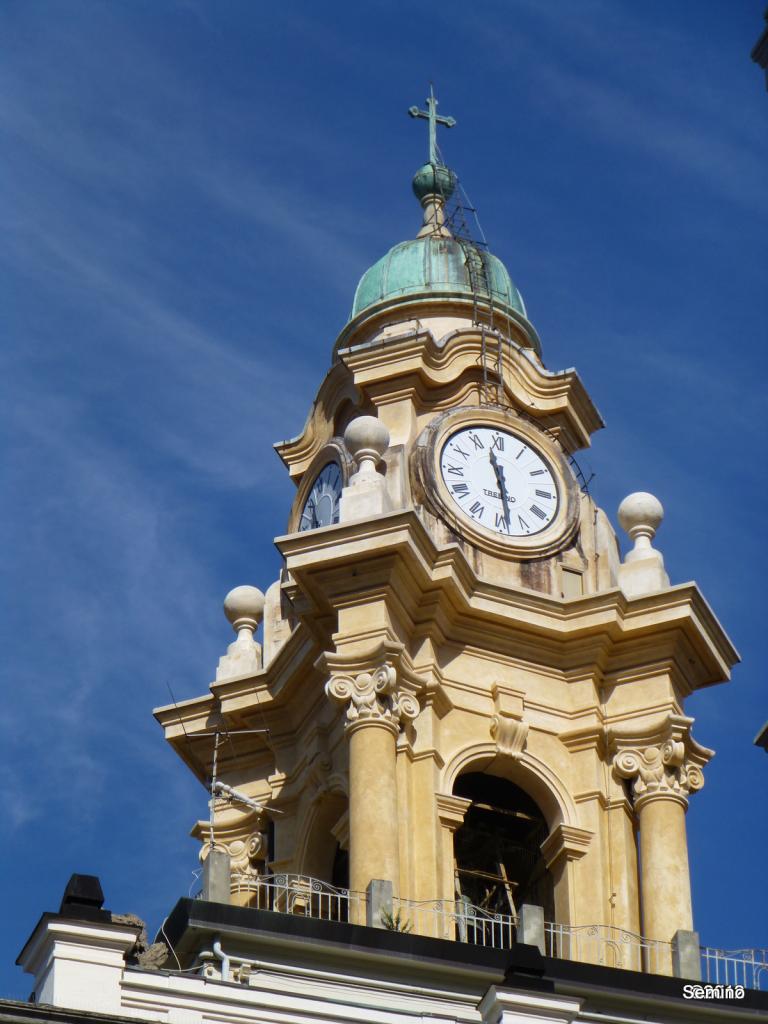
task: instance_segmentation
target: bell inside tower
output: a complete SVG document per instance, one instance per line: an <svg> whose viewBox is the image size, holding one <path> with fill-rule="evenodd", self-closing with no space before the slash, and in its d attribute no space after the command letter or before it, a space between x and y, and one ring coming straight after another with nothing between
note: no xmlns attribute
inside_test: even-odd
<svg viewBox="0 0 768 1024"><path fill-rule="evenodd" d="M550 830L537 804L518 786L503 778L479 772L469 772L458 777L454 789L455 795L471 801L462 824L454 836L454 872L456 896L488 912L516 915L523 904L529 903L543 907L546 919L552 920L554 916L553 882L541 852L541 845Z"/></svg>

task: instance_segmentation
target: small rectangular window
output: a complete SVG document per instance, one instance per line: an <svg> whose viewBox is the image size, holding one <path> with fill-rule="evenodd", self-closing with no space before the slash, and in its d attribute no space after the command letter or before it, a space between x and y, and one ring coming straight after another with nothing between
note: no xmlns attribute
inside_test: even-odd
<svg viewBox="0 0 768 1024"><path fill-rule="evenodd" d="M583 595L583 577L581 572L576 570L561 567L562 591L561 596L566 599L578 597Z"/></svg>

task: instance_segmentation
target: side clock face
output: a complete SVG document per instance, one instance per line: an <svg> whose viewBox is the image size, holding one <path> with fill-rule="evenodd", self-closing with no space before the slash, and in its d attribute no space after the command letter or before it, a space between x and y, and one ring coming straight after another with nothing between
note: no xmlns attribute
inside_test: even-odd
<svg viewBox="0 0 768 1024"><path fill-rule="evenodd" d="M340 466L335 462L328 462L316 477L301 513L298 529L304 531L332 525L339 522L339 505L342 489L342 479Z"/></svg>
<svg viewBox="0 0 768 1024"><path fill-rule="evenodd" d="M553 523L557 514L560 498L555 476L549 464L533 446L511 432L492 426L476 425L461 428L447 438L441 450L439 465L443 482L460 513L484 528L503 537L523 537L539 533Z"/></svg>

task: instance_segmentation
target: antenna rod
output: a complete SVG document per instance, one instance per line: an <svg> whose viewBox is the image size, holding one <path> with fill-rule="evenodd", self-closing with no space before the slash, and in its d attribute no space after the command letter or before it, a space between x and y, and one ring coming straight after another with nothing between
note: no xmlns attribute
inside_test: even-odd
<svg viewBox="0 0 768 1024"><path fill-rule="evenodd" d="M218 751L220 734L217 730L214 735L214 744L212 765L211 788L210 811L209 840L210 852L212 853L214 849L214 836L215 810L217 779L217 769Z"/></svg>

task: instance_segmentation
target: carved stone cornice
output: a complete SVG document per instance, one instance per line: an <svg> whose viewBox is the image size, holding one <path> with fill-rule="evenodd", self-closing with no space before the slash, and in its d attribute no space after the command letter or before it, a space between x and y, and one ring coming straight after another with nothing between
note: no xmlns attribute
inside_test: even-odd
<svg viewBox="0 0 768 1024"><path fill-rule="evenodd" d="M441 825L453 833L462 825L467 811L471 805L471 800L453 795L437 793L436 800L438 815Z"/></svg>
<svg viewBox="0 0 768 1024"><path fill-rule="evenodd" d="M407 663L402 645L393 641L386 641L377 645L376 649L364 655L357 653L353 656L327 652L318 659L316 666L330 673L324 689L327 697L344 710L347 731L364 725L387 726L397 737L402 720L414 720L420 712L419 701L414 691L419 689L419 681Z"/></svg>
<svg viewBox="0 0 768 1024"><path fill-rule="evenodd" d="M605 733L604 727L595 714L594 720L559 734L559 739L571 753L578 753L590 750L600 752L604 749Z"/></svg>
<svg viewBox="0 0 768 1024"><path fill-rule="evenodd" d="M690 794L701 789L704 784L703 767L715 753L699 744L691 736L692 719L682 715L670 714L658 722L653 729L639 736L613 731L609 733L609 742L612 753L612 767L616 777L630 781L634 806L638 812L644 804L655 799L667 799L677 801L686 808Z"/></svg>
<svg viewBox="0 0 768 1024"><path fill-rule="evenodd" d="M541 845L541 849L547 868L551 869L562 856L569 861L577 860L584 856L588 850L594 833L589 830L561 823L554 828Z"/></svg>
<svg viewBox="0 0 768 1024"><path fill-rule="evenodd" d="M370 521L340 524L318 536L318 531L306 531L275 539L275 544L284 556L298 593L303 594L313 616L331 615L350 599L352 577L358 593L366 589L396 597L398 617L406 629L419 624L426 599L430 617L453 643L490 647L496 654L546 665L551 671L568 672L594 664L611 686L624 685L623 673L639 663L656 665L667 677L676 665L675 685L683 696L703 686L724 680L739 657L697 588L689 583L630 601L618 590L602 591L565 602L551 596L479 578L460 546L438 547L414 509L389 513Z"/></svg>
<svg viewBox="0 0 768 1024"><path fill-rule="evenodd" d="M355 325L349 325L338 339L336 347L340 358L353 374L355 383L362 392L378 396L407 393L417 410L428 410L460 404L466 383L476 381L485 343L481 329L467 324L439 338L421 326L420 319L424 317L423 300L413 305L414 319L410 330L389 331L386 344L355 345ZM588 446L590 435L604 424L576 371L571 369L557 372L547 371L530 350L539 348L539 341L530 323L523 318L514 318L503 330L506 336L504 390L513 407L518 408L556 428L570 451ZM366 340L371 338L372 323L363 328ZM442 317L449 311L444 307L433 310ZM335 409L325 415L333 417Z"/></svg>

